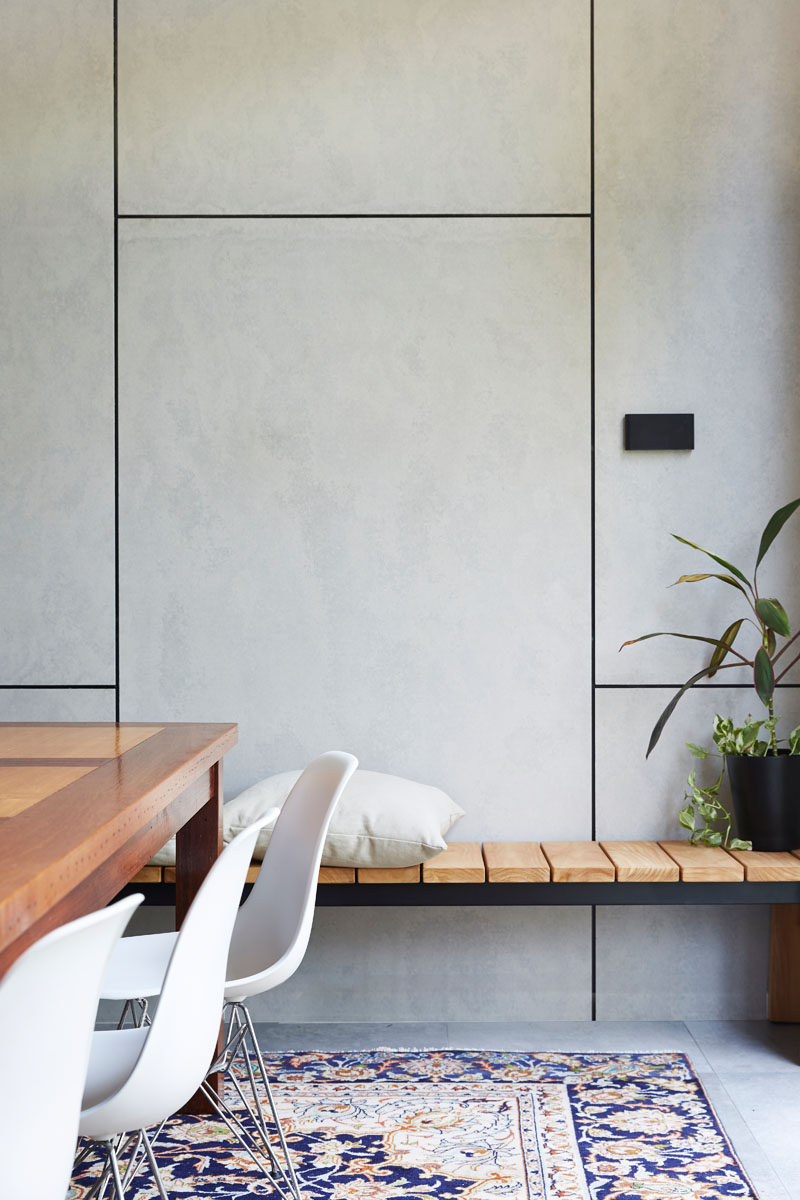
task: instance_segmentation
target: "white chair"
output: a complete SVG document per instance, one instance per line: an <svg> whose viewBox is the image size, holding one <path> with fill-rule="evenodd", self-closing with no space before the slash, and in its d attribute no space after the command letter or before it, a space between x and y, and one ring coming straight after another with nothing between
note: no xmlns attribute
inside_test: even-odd
<svg viewBox="0 0 800 1200"><path fill-rule="evenodd" d="M19 1200L65 1200L78 1132L80 1107L97 1007L101 977L110 953L142 896L135 894L107 908L71 922L40 938L13 963L0 982L0 1175L2 1196Z"/></svg>
<svg viewBox="0 0 800 1200"><path fill-rule="evenodd" d="M186 1103L202 1083L216 1047L222 1009L226 961L233 925L257 835L266 817L249 826L226 847L205 878L174 940L162 982L159 1006L149 1026L96 1032L93 1037L79 1132L99 1146L107 1161L103 1173L111 1175L118 1200L124 1200L124 1186L139 1167L138 1150L143 1148L161 1198L168 1200L146 1128L161 1123ZM122 1146L134 1146L124 1183L119 1170ZM131 937L131 943L151 940Z"/></svg>
<svg viewBox="0 0 800 1200"><path fill-rule="evenodd" d="M213 1069L224 1069L247 1108L267 1155L271 1177L276 1186L286 1187L300 1200L299 1188L246 1001L279 985L292 975L305 955L313 920L318 874L324 843L332 817L345 786L358 764L356 757L342 752L327 752L308 764L286 799L275 824L259 874L249 896L236 917L228 958L225 997L227 1035L224 1053ZM161 992L165 966L175 934L124 939L113 956L100 991L104 997L123 1000L155 995ZM258 1100L250 1053L254 1056L287 1169L279 1164L270 1146L269 1131ZM233 1068L237 1059L241 1062L254 1103L248 1104ZM234 1116L234 1130L240 1137L245 1129Z"/></svg>

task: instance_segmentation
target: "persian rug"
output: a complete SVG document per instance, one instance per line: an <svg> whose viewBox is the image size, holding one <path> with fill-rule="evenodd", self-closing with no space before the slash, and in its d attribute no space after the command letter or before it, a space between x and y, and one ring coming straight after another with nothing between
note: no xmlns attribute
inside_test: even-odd
<svg viewBox="0 0 800 1200"><path fill-rule="evenodd" d="M752 1199L756 1196L720 1125L687 1058L681 1054L389 1051L266 1055L266 1065L306 1200L665 1200L716 1200L724 1197ZM235 1200L276 1194L219 1120L186 1116L168 1121L155 1147L169 1196ZM131 1186L131 1196L141 1200L158 1197L145 1168ZM92 1169L73 1179L71 1200L80 1200L90 1189Z"/></svg>

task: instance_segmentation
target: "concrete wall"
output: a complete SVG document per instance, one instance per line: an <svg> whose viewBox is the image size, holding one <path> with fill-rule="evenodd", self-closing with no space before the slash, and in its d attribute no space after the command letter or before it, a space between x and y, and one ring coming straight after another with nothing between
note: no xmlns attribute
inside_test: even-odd
<svg viewBox="0 0 800 1200"><path fill-rule="evenodd" d="M429 781L451 792L468 812L453 835L467 838L676 837L689 739L704 741L715 709L743 715L758 702L743 682L687 696L651 761L643 761L648 731L674 686L701 664L689 646L658 641L617 654L623 639L660 627L718 632L736 615L735 593L721 585L666 589L702 561L668 537L675 530L750 568L759 531L775 507L799 494L800 243L800 11L793 1L595 0L552 0L332 2L269 6L250 0L119 0L117 139L113 111L113 32L106 4L49 0L45 12L13 0L0 85L6 93L2 290L9 514L0 528L4 554L0 716L111 717L117 692L122 720L238 720L241 744L226 760L226 795L335 745L356 752L363 766ZM764 1013L766 913L758 910L598 910L557 910L320 912L302 970L257 1012L261 1019L583 1018L591 1014L593 936L597 1016L760 1016ZM625 454L621 420L627 411L694 411L697 448L691 453ZM770 591L796 606L800 521L764 565ZM786 725L800 714L798 691L781 692ZM119 501L119 590L115 596L114 495Z"/></svg>

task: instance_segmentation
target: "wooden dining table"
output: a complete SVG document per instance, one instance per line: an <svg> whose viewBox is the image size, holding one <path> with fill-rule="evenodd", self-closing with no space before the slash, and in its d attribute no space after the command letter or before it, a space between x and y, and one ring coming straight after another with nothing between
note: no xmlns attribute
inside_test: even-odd
<svg viewBox="0 0 800 1200"><path fill-rule="evenodd" d="M176 921L179 926L198 888L221 849L222 758L237 742L236 724L132 723L0 723L0 977L26 947L56 926L107 904L176 833Z"/></svg>

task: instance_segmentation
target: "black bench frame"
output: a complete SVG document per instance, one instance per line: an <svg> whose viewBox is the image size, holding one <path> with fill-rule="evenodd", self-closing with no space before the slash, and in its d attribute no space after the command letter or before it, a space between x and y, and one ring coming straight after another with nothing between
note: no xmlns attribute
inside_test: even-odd
<svg viewBox="0 0 800 1200"><path fill-rule="evenodd" d="M317 885L317 907L378 907L547 906L660 905L800 904L800 881L788 882L645 882L437 883L384 884L362 883ZM146 905L175 905L175 886L166 882L126 885L119 897L139 892L144 893ZM251 886L247 884L244 895L248 894Z"/></svg>

